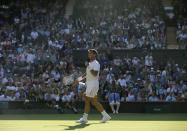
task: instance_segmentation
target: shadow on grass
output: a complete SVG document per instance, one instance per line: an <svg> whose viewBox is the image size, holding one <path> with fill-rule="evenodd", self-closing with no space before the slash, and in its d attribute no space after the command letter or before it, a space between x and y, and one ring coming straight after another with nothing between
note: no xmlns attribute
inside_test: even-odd
<svg viewBox="0 0 187 131"><path fill-rule="evenodd" d="M74 126L64 125L60 125L58 126L63 126L68 127L64 130L71 130L80 129L84 128L93 124L102 124L100 123L87 123L85 124L79 124Z"/></svg>

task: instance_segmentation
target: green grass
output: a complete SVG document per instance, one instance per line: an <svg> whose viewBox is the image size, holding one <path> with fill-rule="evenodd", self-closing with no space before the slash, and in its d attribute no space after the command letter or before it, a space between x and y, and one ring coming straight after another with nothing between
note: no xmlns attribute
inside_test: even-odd
<svg viewBox="0 0 187 131"><path fill-rule="evenodd" d="M73 130L77 131L81 130L86 131L187 131L187 114L119 114L115 115L111 114L112 118L113 119L105 123L100 123L100 119L103 117L99 114L90 114L89 116L89 120L87 124L79 124L74 121L78 120L81 116L81 114L53 114L43 115L32 114L28 115L0 115L0 131L54 131Z"/></svg>

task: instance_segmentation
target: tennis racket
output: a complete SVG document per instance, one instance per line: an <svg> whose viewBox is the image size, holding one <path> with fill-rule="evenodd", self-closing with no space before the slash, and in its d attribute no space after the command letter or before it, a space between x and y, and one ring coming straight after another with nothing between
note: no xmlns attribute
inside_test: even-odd
<svg viewBox="0 0 187 131"><path fill-rule="evenodd" d="M72 85L74 82L75 77L74 79L74 74L69 74L71 75L67 75L63 77L63 84L67 86L70 85Z"/></svg>

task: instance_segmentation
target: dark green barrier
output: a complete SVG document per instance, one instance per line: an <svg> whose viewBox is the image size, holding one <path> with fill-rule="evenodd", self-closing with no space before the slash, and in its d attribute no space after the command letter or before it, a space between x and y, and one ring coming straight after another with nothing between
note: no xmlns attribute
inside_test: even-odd
<svg viewBox="0 0 187 131"><path fill-rule="evenodd" d="M119 112L122 113L187 113L187 102L130 102L126 103L121 103ZM26 109L39 110L46 110L50 108L47 105L46 107L46 103L42 103L32 102L24 104L24 102L8 102L8 108L6 105L6 109L0 107L0 112L2 112L2 110L7 110L5 109L12 110ZM79 111L79 113L82 113L84 108L84 102L78 102L77 105L78 105L77 108ZM110 106L109 106L108 102L101 102L101 103L107 111L107 112L111 112ZM95 108L93 106L91 109L91 112L96 112ZM59 103L59 105L63 105L65 103ZM70 112L72 111L67 111ZM5 107L4 105L3 107ZM65 108L64 110L66 110ZM1 105L2 107L2 104Z"/></svg>
<svg viewBox="0 0 187 131"><path fill-rule="evenodd" d="M8 102L2 101L0 101L0 109L8 109Z"/></svg>

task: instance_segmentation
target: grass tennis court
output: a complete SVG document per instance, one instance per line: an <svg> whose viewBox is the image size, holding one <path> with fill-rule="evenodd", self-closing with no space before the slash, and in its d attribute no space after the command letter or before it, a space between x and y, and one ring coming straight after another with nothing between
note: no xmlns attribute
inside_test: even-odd
<svg viewBox="0 0 187 131"><path fill-rule="evenodd" d="M32 114L24 115L26 114L22 115L0 115L0 131L55 131L72 130L79 131L77 130L86 131L187 131L187 114L111 114L112 120L106 123L100 123L100 119L103 117L99 114L90 114L89 116L89 120L87 124L79 124L74 121L78 120L81 116L83 114L49 114L45 115L41 114Z"/></svg>

